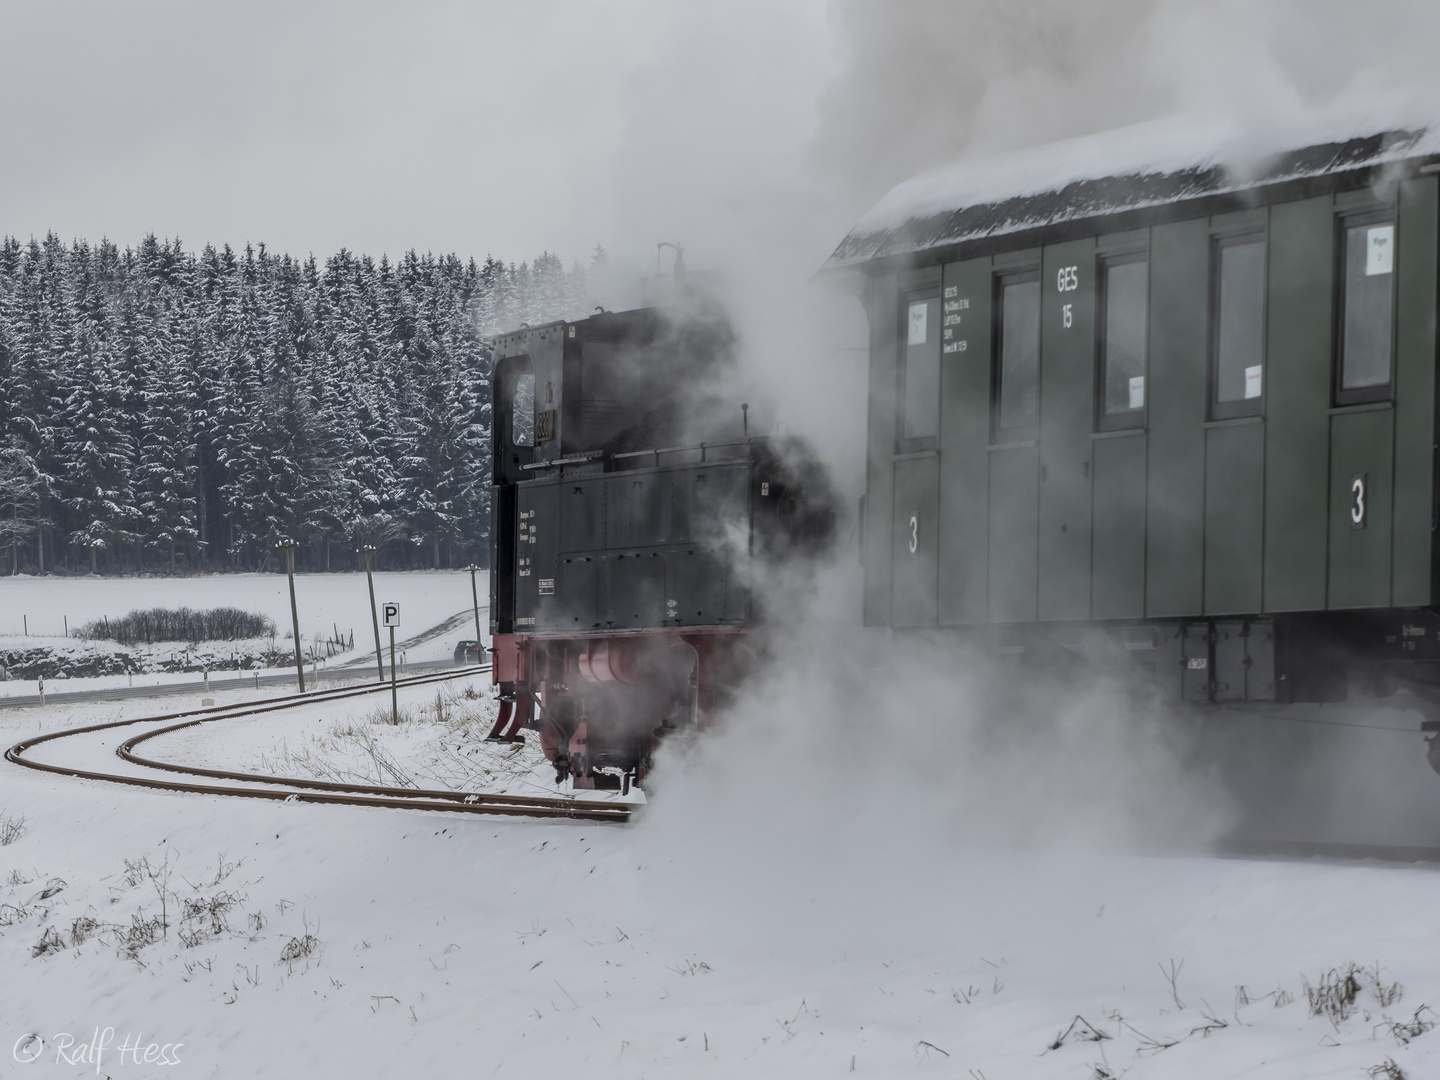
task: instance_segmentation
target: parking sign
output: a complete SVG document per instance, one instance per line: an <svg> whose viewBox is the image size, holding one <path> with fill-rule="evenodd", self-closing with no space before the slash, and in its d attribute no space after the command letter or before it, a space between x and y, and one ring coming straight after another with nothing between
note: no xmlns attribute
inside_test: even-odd
<svg viewBox="0 0 1440 1080"><path fill-rule="evenodd" d="M398 603L392 602L386 602L382 605L383 625L387 627L398 627L400 624Z"/></svg>

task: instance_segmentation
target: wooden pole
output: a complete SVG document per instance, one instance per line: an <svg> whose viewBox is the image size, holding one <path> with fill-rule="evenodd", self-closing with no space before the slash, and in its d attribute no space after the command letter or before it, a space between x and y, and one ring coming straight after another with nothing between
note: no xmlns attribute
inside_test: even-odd
<svg viewBox="0 0 1440 1080"><path fill-rule="evenodd" d="M290 598L292 610L292 630L294 637L295 656L299 689L301 693L305 693L305 684L300 634L298 622L298 611L293 576L293 553L295 545L294 541L285 541L285 547Z"/></svg>
<svg viewBox="0 0 1440 1080"><path fill-rule="evenodd" d="M477 665L483 664L484 649L480 626L480 621L478 609L478 590L476 582L476 572L478 567L472 563L468 568L472 581L472 600L474 608L474 615L476 635Z"/></svg>
<svg viewBox="0 0 1440 1080"><path fill-rule="evenodd" d="M367 578L374 633L377 664L379 681L383 682L385 677L382 648L371 567L372 546L364 545L363 549Z"/></svg>

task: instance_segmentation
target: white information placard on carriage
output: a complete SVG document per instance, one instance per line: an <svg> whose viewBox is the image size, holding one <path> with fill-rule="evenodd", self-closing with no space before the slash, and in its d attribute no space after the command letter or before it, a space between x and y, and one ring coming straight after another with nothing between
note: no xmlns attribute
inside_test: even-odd
<svg viewBox="0 0 1440 1080"><path fill-rule="evenodd" d="M398 603L392 602L386 602L382 604L382 615L383 625L387 627L398 627L400 624Z"/></svg>
<svg viewBox="0 0 1440 1080"><path fill-rule="evenodd" d="M1366 262L1366 276L1387 275L1393 273L1394 255L1394 225L1382 225L1367 230Z"/></svg>
<svg viewBox="0 0 1440 1080"><path fill-rule="evenodd" d="M907 344L912 346L926 344L927 340L928 307L925 302L910 304L908 315L908 327Z"/></svg>

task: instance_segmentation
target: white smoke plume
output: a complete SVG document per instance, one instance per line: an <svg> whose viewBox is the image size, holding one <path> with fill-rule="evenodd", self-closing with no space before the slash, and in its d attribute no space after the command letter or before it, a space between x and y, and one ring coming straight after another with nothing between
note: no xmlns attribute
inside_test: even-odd
<svg viewBox="0 0 1440 1080"><path fill-rule="evenodd" d="M856 218L897 182L947 163L1179 114L1220 115L1243 136L1283 130L1300 117L1383 98L1436 99L1431 50L1440 10L1413 0L1381 0L1362 9L1333 0L842 0L777 5L741 0L725 7L680 5L658 12L653 59L631 77L613 184L617 232L626 237L685 242L690 267L721 271L742 340L742 361L793 430L810 437L832 465L849 508L862 489L867 416L867 331L856 302L816 287L811 276ZM774 661L708 740L663 755L653 829L687 844L699 831L716 841L708 857L737 872L747 860L816 867L850 844L877 851L906 831L905 859L929 841L1191 846L1226 833L1241 813L1216 777L1220 764L1245 758L1244 738L1198 733L1192 723L1102 681L1081 676L1041 684L1020 673L1006 674L947 638L860 630L854 530L812 594L784 605L793 615L774 635ZM639 244L621 253L643 268L654 256ZM1323 778L1295 789L1323 800ZM1331 778L1344 764L1320 754Z"/></svg>

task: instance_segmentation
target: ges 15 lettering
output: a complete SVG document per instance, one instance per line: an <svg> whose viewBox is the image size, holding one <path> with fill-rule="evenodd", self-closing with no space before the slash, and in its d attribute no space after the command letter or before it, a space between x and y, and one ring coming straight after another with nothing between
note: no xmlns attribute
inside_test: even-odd
<svg viewBox="0 0 1440 1080"><path fill-rule="evenodd" d="M1057 291L1063 293L1078 290L1078 266L1061 267L1057 272ZM1069 330L1073 325L1073 304L1062 304L1062 327Z"/></svg>

